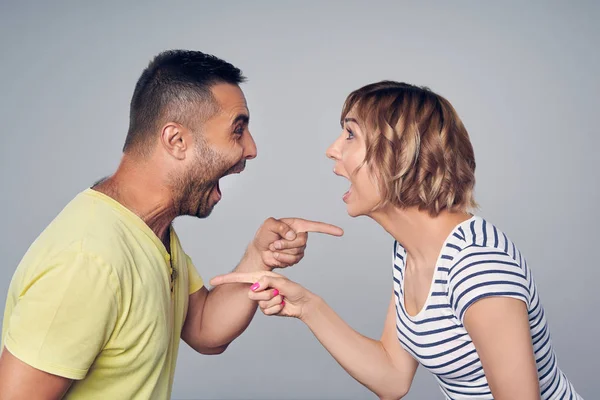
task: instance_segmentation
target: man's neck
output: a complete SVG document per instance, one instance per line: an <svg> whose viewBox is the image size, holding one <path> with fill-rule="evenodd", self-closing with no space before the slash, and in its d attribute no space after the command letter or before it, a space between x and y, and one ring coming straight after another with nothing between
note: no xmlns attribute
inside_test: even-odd
<svg viewBox="0 0 600 400"><path fill-rule="evenodd" d="M162 175L160 171L154 171L151 163L140 163L139 159L134 162L124 156L115 174L99 182L93 189L98 191L112 198L141 218L164 244L168 251L170 251L170 226L176 215L174 210L171 191L165 185L161 183Z"/></svg>

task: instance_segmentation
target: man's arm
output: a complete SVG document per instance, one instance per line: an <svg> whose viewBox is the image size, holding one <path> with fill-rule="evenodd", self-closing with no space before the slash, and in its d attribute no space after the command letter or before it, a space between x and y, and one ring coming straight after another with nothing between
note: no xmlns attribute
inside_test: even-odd
<svg viewBox="0 0 600 400"><path fill-rule="evenodd" d="M219 354L248 327L257 309L257 303L249 299L247 293L248 289L247 284L240 283L215 287L209 292L205 287L190 295L188 310L181 337L189 345L201 354ZM303 256L307 238L307 232L318 232L341 236L344 232L339 228L328 224L300 219L286 219L276 220L269 217L261 227L234 272L250 272L269 271L274 268L282 268L296 264Z"/></svg>
<svg viewBox="0 0 600 400"><path fill-rule="evenodd" d="M182 339L195 350L203 354L210 355L222 353L232 341L236 338L247 328L257 309L257 303L248 299L246 284L237 284L216 287L210 291L204 287L189 296L189 305L186 320L182 332ZM250 245L247 252L235 271L256 271L261 262L255 259L256 255L252 255L253 250Z"/></svg>
<svg viewBox="0 0 600 400"><path fill-rule="evenodd" d="M62 398L72 383L72 380L47 373L32 367L15 357L5 347L0 358L0 400L19 400L23 399L40 400L57 400Z"/></svg>
<svg viewBox="0 0 600 400"><path fill-rule="evenodd" d="M64 252L47 261L47 267L23 289L17 302L5 321L4 347L0 360L0 400L25 399L60 399L73 381L83 379L112 334L118 315L119 304L117 295L119 288L111 267L97 257L82 253Z"/></svg>

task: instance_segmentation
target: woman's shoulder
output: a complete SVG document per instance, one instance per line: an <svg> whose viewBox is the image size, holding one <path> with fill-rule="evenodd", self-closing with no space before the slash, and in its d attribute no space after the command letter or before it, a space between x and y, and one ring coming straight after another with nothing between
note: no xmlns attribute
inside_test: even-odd
<svg viewBox="0 0 600 400"><path fill-rule="evenodd" d="M503 253L519 263L523 263L523 256L515 244L504 231L495 224L480 216L475 216L459 226L459 230L463 235L464 239L462 245L462 253L479 253L488 251L495 253Z"/></svg>

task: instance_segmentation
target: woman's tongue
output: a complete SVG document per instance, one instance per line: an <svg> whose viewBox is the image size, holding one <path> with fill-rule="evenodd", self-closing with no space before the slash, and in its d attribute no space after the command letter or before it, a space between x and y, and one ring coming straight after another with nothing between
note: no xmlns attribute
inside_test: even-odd
<svg viewBox="0 0 600 400"><path fill-rule="evenodd" d="M343 200L346 201L347 201L347 200L350 195L352 191L352 185L348 190L343 196Z"/></svg>

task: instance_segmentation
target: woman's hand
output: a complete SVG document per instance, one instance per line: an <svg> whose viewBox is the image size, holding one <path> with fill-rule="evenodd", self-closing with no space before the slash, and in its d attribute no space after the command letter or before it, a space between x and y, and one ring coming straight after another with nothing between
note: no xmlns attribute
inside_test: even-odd
<svg viewBox="0 0 600 400"><path fill-rule="evenodd" d="M302 286L292 281L281 275L271 272L263 271L265 272L241 273L235 272L214 277L210 282L211 285L216 286L229 283L247 283L252 284L250 287L249 298L257 301L260 308L265 315L274 315L292 317L303 319L307 314L313 299L317 297Z"/></svg>

